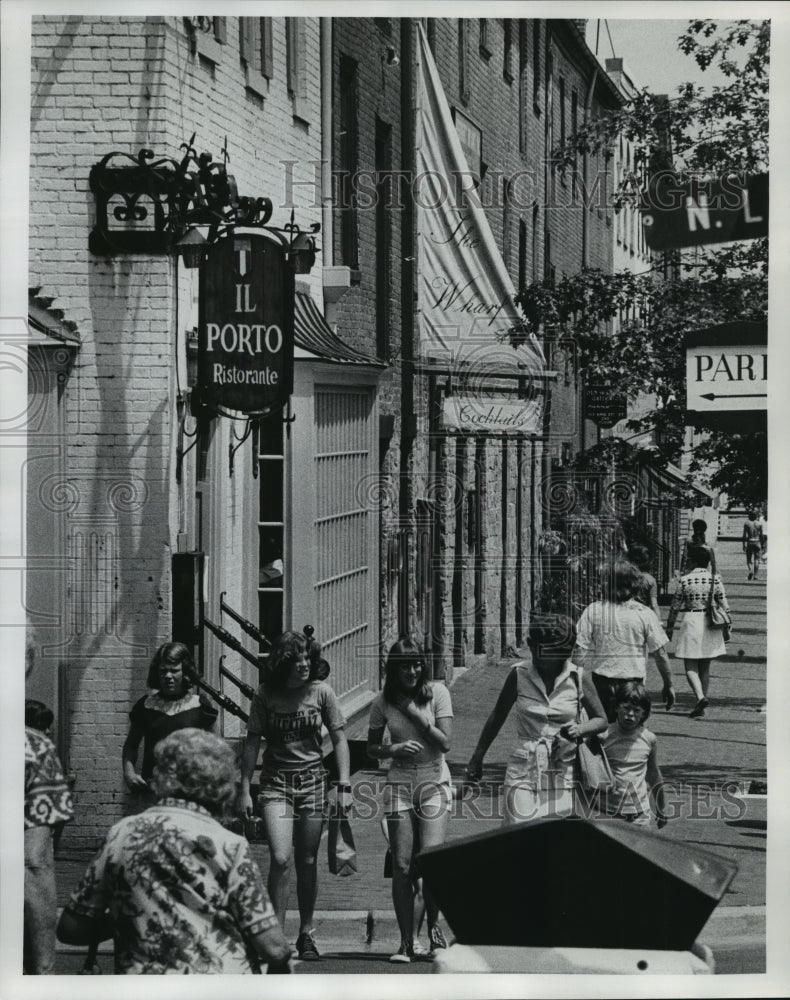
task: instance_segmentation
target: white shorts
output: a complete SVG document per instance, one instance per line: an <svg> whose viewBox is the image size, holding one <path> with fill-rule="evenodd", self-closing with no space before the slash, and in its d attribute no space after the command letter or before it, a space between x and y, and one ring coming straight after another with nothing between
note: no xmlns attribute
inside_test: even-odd
<svg viewBox="0 0 790 1000"><path fill-rule="evenodd" d="M385 814L399 813L413 810L427 818L435 818L449 809L452 799L452 790L449 768L445 760L441 759L427 763L410 765L395 760L389 768L387 781L383 790L383 798Z"/></svg>

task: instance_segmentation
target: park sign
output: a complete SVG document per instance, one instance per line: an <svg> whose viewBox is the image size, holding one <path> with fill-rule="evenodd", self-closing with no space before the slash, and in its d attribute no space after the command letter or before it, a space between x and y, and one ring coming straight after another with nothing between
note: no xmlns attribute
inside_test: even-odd
<svg viewBox="0 0 790 1000"><path fill-rule="evenodd" d="M225 409L251 415L271 412L284 406L292 391L293 373L294 272L287 260L283 246L265 235L233 233L210 246L200 277L198 347L198 383L202 402L216 411Z"/></svg>
<svg viewBox="0 0 790 1000"><path fill-rule="evenodd" d="M729 174L715 180L682 177L670 171L661 171L654 176L643 195L640 207L645 241L650 249L659 251L690 246L758 238L768 234L768 174L751 175Z"/></svg>
<svg viewBox="0 0 790 1000"><path fill-rule="evenodd" d="M686 405L690 420L694 425L750 430L764 422L767 409L768 374L767 327L764 322L737 321L688 332L685 337L686 359Z"/></svg>

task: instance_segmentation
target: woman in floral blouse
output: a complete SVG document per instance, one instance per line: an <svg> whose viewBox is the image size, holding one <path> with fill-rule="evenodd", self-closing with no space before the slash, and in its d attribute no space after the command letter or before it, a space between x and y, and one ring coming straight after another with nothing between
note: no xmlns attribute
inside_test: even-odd
<svg viewBox="0 0 790 1000"><path fill-rule="evenodd" d="M234 753L219 737L190 727L168 735L156 746L152 784L159 802L139 814L116 822L62 914L57 931L61 942L83 944L114 937L116 974L259 973L261 962L269 965L268 971L287 972L291 949L282 932L246 839L225 829L218 821L236 799L239 777Z"/></svg>
<svg viewBox="0 0 790 1000"><path fill-rule="evenodd" d="M717 574L712 574L709 566L711 558L709 547L701 545L688 545L687 558L690 571L680 578L668 616L666 633L671 638L678 612L683 612L683 620L680 626L674 652L675 656L683 658L687 679L696 699L696 703L690 714L693 719L704 716L708 701L710 660L726 653L725 641L729 638L729 629L712 628L706 613L713 580L713 600L729 612L729 608L721 577Z"/></svg>

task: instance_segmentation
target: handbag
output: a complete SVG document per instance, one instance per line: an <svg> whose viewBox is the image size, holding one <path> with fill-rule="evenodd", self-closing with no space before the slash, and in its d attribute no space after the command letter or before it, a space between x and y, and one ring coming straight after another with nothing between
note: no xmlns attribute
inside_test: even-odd
<svg viewBox="0 0 790 1000"><path fill-rule="evenodd" d="M732 623L731 617L728 611L717 601L714 593L715 583L715 577L711 573L711 587L708 595L708 599L706 609L706 615L708 623L712 628L721 628L728 631Z"/></svg>
<svg viewBox="0 0 790 1000"><path fill-rule="evenodd" d="M328 866L331 874L344 877L357 872L357 858L354 840L349 820L346 814L342 812L337 812L329 818L328 841Z"/></svg>
<svg viewBox="0 0 790 1000"><path fill-rule="evenodd" d="M576 751L576 773L580 786L587 791L603 791L614 787L614 777L602 743L597 734L593 734L578 740ZM577 668L574 674L577 686L577 723L582 723L582 691L581 668Z"/></svg>

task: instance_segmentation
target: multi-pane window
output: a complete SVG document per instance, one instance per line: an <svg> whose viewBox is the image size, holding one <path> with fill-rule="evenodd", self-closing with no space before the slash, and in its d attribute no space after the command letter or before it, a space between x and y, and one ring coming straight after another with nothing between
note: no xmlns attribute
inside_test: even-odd
<svg viewBox="0 0 790 1000"><path fill-rule="evenodd" d="M268 88L267 83L273 76L272 17L240 17L239 21L240 29L240 54L245 70L247 88L264 97Z"/></svg>
<svg viewBox="0 0 790 1000"><path fill-rule="evenodd" d="M503 19L503 26L504 35L503 42L503 77L507 83L512 83L513 79L513 45L514 19Z"/></svg>
<svg viewBox="0 0 790 1000"><path fill-rule="evenodd" d="M572 163L572 168L574 175L578 172L578 156L575 145L575 139L578 128L578 97L577 92L574 88L571 93L571 120L570 125L571 133L570 138L574 143L574 147Z"/></svg>
<svg viewBox="0 0 790 1000"><path fill-rule="evenodd" d="M306 48L306 18L290 17L285 19L286 25L287 79L287 89L292 101L294 117L306 122L310 119L307 92L308 70Z"/></svg>
<svg viewBox="0 0 790 1000"><path fill-rule="evenodd" d="M368 388L317 385L315 391L315 432L316 448L312 481L315 492L316 598L316 621L320 631L322 646L336 676L335 688L350 693L356 688L366 688L369 682L371 657L378 658L373 590L378 584L375 568L376 519L365 488L375 477L376 465L373 413L374 393Z"/></svg>
<svg viewBox="0 0 790 1000"><path fill-rule="evenodd" d="M358 268L358 223L355 187L359 156L358 85L357 62L349 57L341 55L340 62L339 141L340 188L338 209L341 262L352 269Z"/></svg>
<svg viewBox="0 0 790 1000"><path fill-rule="evenodd" d="M227 41L227 18L216 16L196 16L187 19L193 31L194 47L199 56L212 64L216 64L220 61L224 45Z"/></svg>
<svg viewBox="0 0 790 1000"><path fill-rule="evenodd" d="M462 18L458 20L458 60L459 88L460 98L463 103L468 103L470 97L469 84L468 49L468 24L466 20Z"/></svg>
<svg viewBox="0 0 790 1000"><path fill-rule="evenodd" d="M536 19L532 21L533 29L533 106L536 113L540 114L541 88L541 59L540 20Z"/></svg>
<svg viewBox="0 0 790 1000"><path fill-rule="evenodd" d="M389 360L391 324L391 273L392 239L391 209L392 199L391 185L392 179L391 126L377 117L375 125L375 156L377 195L376 206L376 311L377 357Z"/></svg>
<svg viewBox="0 0 790 1000"><path fill-rule="evenodd" d="M565 82L564 77L559 77L559 105L560 127L560 145L564 148L566 140L566 122L565 99Z"/></svg>
<svg viewBox="0 0 790 1000"><path fill-rule="evenodd" d="M519 146L521 153L525 153L527 148L527 122L526 118L527 98L527 71L528 67L527 50L528 39L527 32L527 22L522 19L519 23Z"/></svg>
<svg viewBox="0 0 790 1000"><path fill-rule="evenodd" d="M258 461L260 493L258 525L259 533L259 578L258 582L259 628L271 640L283 631L283 610L284 576L287 570L284 564L284 480L283 425L281 415L276 414L261 421L258 439Z"/></svg>
<svg viewBox="0 0 790 1000"><path fill-rule="evenodd" d="M492 54L489 46L488 31L489 31L488 26L489 23L487 19L479 19L479 51L482 58L488 60Z"/></svg>
<svg viewBox="0 0 790 1000"><path fill-rule="evenodd" d="M526 220L522 218L519 223L519 238L518 261L518 283L520 289L525 287L527 282L527 224Z"/></svg>

